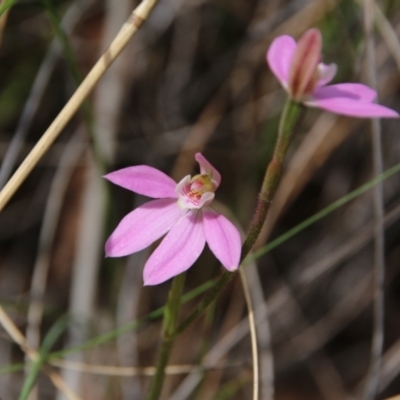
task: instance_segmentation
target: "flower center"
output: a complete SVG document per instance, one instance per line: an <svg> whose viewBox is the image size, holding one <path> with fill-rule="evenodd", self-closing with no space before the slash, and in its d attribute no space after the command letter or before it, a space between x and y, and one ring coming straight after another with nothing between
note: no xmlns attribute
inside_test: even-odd
<svg viewBox="0 0 400 400"><path fill-rule="evenodd" d="M214 191L214 189L211 178L209 175L204 174L204 175L199 174L194 176L193 176L190 181L190 187L191 191L201 195L207 192Z"/></svg>
<svg viewBox="0 0 400 400"><path fill-rule="evenodd" d="M188 176L183 179L177 186L176 190L179 195L178 204L181 208L186 209L200 208L205 205L209 204L214 198L214 191L215 189L210 176L198 174L192 177Z"/></svg>

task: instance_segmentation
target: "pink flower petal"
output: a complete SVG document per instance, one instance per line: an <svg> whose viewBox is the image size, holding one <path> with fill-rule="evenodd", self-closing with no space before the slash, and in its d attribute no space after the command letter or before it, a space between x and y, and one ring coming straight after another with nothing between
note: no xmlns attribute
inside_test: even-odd
<svg viewBox="0 0 400 400"><path fill-rule="evenodd" d="M337 69L337 65L333 63L328 65L323 63L319 63L318 66L319 79L317 83L317 86L324 86L330 82L334 77L336 75Z"/></svg>
<svg viewBox="0 0 400 400"><path fill-rule="evenodd" d="M309 101L303 103L312 107L317 107L338 114L356 117L377 118L385 117L386 118L398 118L399 114L395 111L375 103L371 103L344 97L335 97L331 98L327 98L323 99L315 98Z"/></svg>
<svg viewBox="0 0 400 400"><path fill-rule="evenodd" d="M106 256L111 257L116 257L125 256L141 250L147 247L162 236L172 228L186 211L179 208L175 199L157 199L144 204L125 216L108 239L105 246Z"/></svg>
<svg viewBox="0 0 400 400"><path fill-rule="evenodd" d="M197 260L204 248L205 244L205 240L202 223L202 215L201 211L190 211L176 224L166 236L156 250L152 253L145 266L143 276L145 285L155 285L163 282L185 271Z"/></svg>
<svg viewBox="0 0 400 400"><path fill-rule="evenodd" d="M292 37L285 35L278 37L274 39L269 48L267 54L267 61L271 70L280 82L285 89L288 90L289 72L293 56L297 47L295 40Z"/></svg>
<svg viewBox="0 0 400 400"><path fill-rule="evenodd" d="M215 196L215 193L213 192L205 192L201 197L198 208L201 208L205 206L210 204L213 200Z"/></svg>
<svg viewBox="0 0 400 400"><path fill-rule="evenodd" d="M104 177L113 183L139 194L154 198L177 198L178 196L175 191L176 183L174 180L155 168L144 165L139 165L118 170L105 175Z"/></svg>
<svg viewBox="0 0 400 400"><path fill-rule="evenodd" d="M203 176L205 174L210 176L211 180L214 185L216 190L219 186L221 181L221 176L219 172L211 165L201 153L196 153L195 156L196 161L199 163L200 168L200 172Z"/></svg>
<svg viewBox="0 0 400 400"><path fill-rule="evenodd" d="M343 83L316 88L313 94L314 99L344 98L347 98L364 102L371 103L375 100L376 96L376 91L372 89L365 85L356 83Z"/></svg>
<svg viewBox="0 0 400 400"><path fill-rule="evenodd" d="M203 210L203 222L205 238L210 248L217 258L224 266L224 267L230 271L236 270L239 266L241 250L241 240L240 235L236 227L226 218L212 209L208 208Z"/></svg>

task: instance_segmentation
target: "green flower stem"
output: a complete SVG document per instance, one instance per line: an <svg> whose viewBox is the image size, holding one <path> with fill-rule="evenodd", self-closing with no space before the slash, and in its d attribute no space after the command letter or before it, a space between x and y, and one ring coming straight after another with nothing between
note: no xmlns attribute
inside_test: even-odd
<svg viewBox="0 0 400 400"><path fill-rule="evenodd" d="M268 213L271 204L282 175L283 168L283 164L287 151L292 139L294 132L304 108L301 104L288 99L285 105L280 122L278 136L275 146L273 156L267 168L260 192L258 196L258 200L255 213L250 227L248 235L242 247L241 260L242 262L253 247L260 233Z"/></svg>
<svg viewBox="0 0 400 400"><path fill-rule="evenodd" d="M260 233L266 218L282 174L284 159L296 128L302 114L304 107L300 104L288 99L285 105L280 122L278 136L274 151L273 156L267 168L266 172L259 195L255 213L252 220L247 237L242 247L241 258L241 262L244 260L254 245ZM224 271L215 285L210 289L192 312L177 328L176 335L181 333L195 320L199 317L208 306L216 299L218 295L226 286L236 273Z"/></svg>
<svg viewBox="0 0 400 400"><path fill-rule="evenodd" d="M47 360L48 355L51 348L65 330L68 323L68 319L62 316L52 327L44 339L41 347L38 353L38 357L33 361L22 388L20 393L19 400L27 400L29 396L31 391L35 384L37 380L38 375L42 367Z"/></svg>
<svg viewBox="0 0 400 400"><path fill-rule="evenodd" d="M178 335L188 328L205 310L217 297L222 290L229 282L233 277L236 273L224 271L216 282L214 286L207 292L203 299L199 302L194 310L178 327L175 334Z"/></svg>
<svg viewBox="0 0 400 400"><path fill-rule="evenodd" d="M177 327L181 300L181 296L184 284L185 277L185 273L182 273L174 278L169 293L167 303L165 307L162 334L162 341L158 356L156 367L156 372L151 382L147 398L147 400L155 400L159 398L162 388L165 375L165 369L167 365L170 353L172 349L176 336Z"/></svg>

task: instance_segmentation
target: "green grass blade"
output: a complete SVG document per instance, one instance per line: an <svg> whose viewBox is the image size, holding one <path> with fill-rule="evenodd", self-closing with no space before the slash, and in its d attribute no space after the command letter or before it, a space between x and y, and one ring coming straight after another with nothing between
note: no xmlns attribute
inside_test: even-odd
<svg viewBox="0 0 400 400"><path fill-rule="evenodd" d="M349 202L370 189L377 184L400 172L400 165L399 163L382 174L373 179L346 195L331 204L319 212L315 214L277 238L247 257L244 263L247 264L255 260L278 246L316 222L328 215L332 212Z"/></svg>
<svg viewBox="0 0 400 400"><path fill-rule="evenodd" d="M35 384L38 375L43 364L47 359L48 354L51 348L55 342L65 330L69 320L65 317L61 317L52 327L44 339L41 348L40 348L37 360L33 361L31 367L27 376L24 382L19 398L19 400L27 400L32 389Z"/></svg>
<svg viewBox="0 0 400 400"><path fill-rule="evenodd" d="M55 34L61 45L64 56L68 66L70 73L77 88L83 80L81 72L78 66L74 52L67 35L64 30L61 24L61 19L57 13L53 3L51 0L41 0L46 10L48 15ZM82 106L82 111L87 125L90 131L92 130L93 120L93 116L89 101L85 101Z"/></svg>
<svg viewBox="0 0 400 400"><path fill-rule="evenodd" d="M82 79L82 75L79 69L72 47L70 43L67 35L64 31L61 24L61 19L58 15L56 10L51 0L41 0L46 10L53 28L55 34L61 44L63 52L75 84L77 86L81 83Z"/></svg>
<svg viewBox="0 0 400 400"><path fill-rule="evenodd" d="M17 0L6 0L0 7L0 16L5 12L11 7L13 6L16 1Z"/></svg>
<svg viewBox="0 0 400 400"><path fill-rule="evenodd" d="M25 363L13 363L15 364L10 364L0 368L0 376L8 374L15 372L18 372L24 369L25 365Z"/></svg>

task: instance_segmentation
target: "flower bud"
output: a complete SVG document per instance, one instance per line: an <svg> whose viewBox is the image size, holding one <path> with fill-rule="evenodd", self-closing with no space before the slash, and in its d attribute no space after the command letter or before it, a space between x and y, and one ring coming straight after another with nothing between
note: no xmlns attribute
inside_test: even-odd
<svg viewBox="0 0 400 400"><path fill-rule="evenodd" d="M322 39L320 31L316 28L312 28L305 32L301 38L299 39L297 47L292 59L289 74L289 91L290 95L293 100L300 101L307 95L312 94L319 79L318 65L321 59Z"/></svg>

